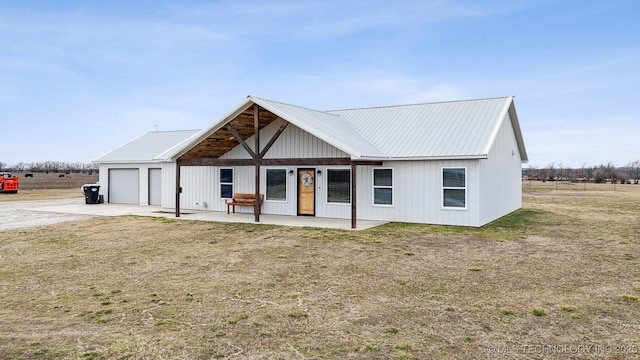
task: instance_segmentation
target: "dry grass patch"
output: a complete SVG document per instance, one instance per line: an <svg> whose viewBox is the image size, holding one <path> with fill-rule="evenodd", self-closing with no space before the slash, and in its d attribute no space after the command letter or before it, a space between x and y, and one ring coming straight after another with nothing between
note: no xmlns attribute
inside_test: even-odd
<svg viewBox="0 0 640 360"><path fill-rule="evenodd" d="M64 199L76 197L84 198L84 196L81 192L79 187L75 189L47 189L19 190L18 193L0 193L0 202L17 201L42 200L47 200Z"/></svg>
<svg viewBox="0 0 640 360"><path fill-rule="evenodd" d="M256 225L195 222L135 217L100 218L39 228L3 231L0 241L0 358L49 359L239 358L264 359L344 359L494 358L493 348L512 345L511 358L532 358L516 346L529 345L596 344L637 346L640 342L640 308L636 290L640 285L640 224L627 218L638 210L639 192L566 193L553 190L538 190L524 193L524 209L481 229L403 224L394 224L360 232Z"/></svg>

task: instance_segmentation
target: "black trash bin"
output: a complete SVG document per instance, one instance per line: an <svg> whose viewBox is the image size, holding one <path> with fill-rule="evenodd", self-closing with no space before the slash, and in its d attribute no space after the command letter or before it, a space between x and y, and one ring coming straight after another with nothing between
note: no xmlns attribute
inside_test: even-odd
<svg viewBox="0 0 640 360"><path fill-rule="evenodd" d="M100 185L96 184L85 184L87 185L83 185L83 191L85 195L85 204L99 204L101 196L99 194Z"/></svg>

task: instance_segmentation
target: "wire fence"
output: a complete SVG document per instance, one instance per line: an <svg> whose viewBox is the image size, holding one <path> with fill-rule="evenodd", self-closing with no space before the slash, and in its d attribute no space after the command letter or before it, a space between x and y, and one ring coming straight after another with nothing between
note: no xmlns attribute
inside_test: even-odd
<svg viewBox="0 0 640 360"><path fill-rule="evenodd" d="M522 180L522 187L523 191L532 190L530 191L541 190L562 190L585 191L612 191L635 192L640 192L640 184L634 184L604 183L582 182L556 181Z"/></svg>

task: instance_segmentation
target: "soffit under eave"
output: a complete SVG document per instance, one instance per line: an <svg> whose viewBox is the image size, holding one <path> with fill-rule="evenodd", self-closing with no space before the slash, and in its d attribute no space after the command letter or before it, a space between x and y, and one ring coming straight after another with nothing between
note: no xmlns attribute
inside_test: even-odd
<svg viewBox="0 0 640 360"><path fill-rule="evenodd" d="M208 135L182 154L177 157L180 159L218 158L240 144L228 129L227 124L232 126L244 141L255 134L254 120L255 106L249 106L229 120L220 122ZM258 121L260 130L267 126L279 117L258 105ZM254 144L252 142L249 146L253 148Z"/></svg>

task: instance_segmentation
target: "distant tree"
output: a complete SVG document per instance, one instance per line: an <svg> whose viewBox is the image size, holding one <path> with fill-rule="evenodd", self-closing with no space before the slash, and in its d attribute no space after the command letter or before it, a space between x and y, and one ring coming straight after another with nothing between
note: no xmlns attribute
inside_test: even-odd
<svg viewBox="0 0 640 360"><path fill-rule="evenodd" d="M562 182L567 181L571 181L572 177L572 170L570 166L562 164L563 163L558 163L556 172L558 180Z"/></svg>
<svg viewBox="0 0 640 360"><path fill-rule="evenodd" d="M627 165L631 179L633 179L635 184L639 184L640 180L640 160L634 160L636 161L632 161Z"/></svg>
<svg viewBox="0 0 640 360"><path fill-rule="evenodd" d="M547 181L551 181L555 180L556 176L555 164L552 162L545 167L544 172L545 177Z"/></svg>
<svg viewBox="0 0 640 360"><path fill-rule="evenodd" d="M562 163L558 163L557 165L556 174L556 179L562 182L564 180L565 172L565 168L563 164Z"/></svg>
<svg viewBox="0 0 640 360"><path fill-rule="evenodd" d="M594 178L596 183L605 183L610 180L613 181L615 177L613 173L615 168L612 163L602 164L595 167L594 174Z"/></svg>
<svg viewBox="0 0 640 360"><path fill-rule="evenodd" d="M613 163L609 162L610 163L607 163L608 174L612 184L616 184L618 182L618 178L615 165Z"/></svg>
<svg viewBox="0 0 640 360"><path fill-rule="evenodd" d="M96 171L98 168L98 166L92 163L73 162L47 161L45 162L37 162L25 164L20 162L15 168L32 172L63 172L76 173L81 172Z"/></svg>
<svg viewBox="0 0 640 360"><path fill-rule="evenodd" d="M620 183L621 184L627 184L629 181L629 173L624 169L622 170L614 171L615 176L614 174L615 181Z"/></svg>
<svg viewBox="0 0 640 360"><path fill-rule="evenodd" d="M588 178L588 172L586 163L583 163L579 170L578 171L577 175L579 180L583 182L586 182Z"/></svg>
<svg viewBox="0 0 640 360"><path fill-rule="evenodd" d="M532 165L529 165L525 171L524 172L524 177L525 175L528 180L537 180L536 168Z"/></svg>

